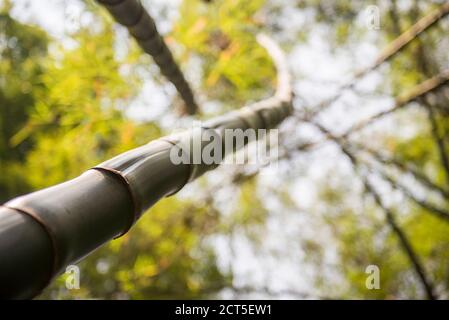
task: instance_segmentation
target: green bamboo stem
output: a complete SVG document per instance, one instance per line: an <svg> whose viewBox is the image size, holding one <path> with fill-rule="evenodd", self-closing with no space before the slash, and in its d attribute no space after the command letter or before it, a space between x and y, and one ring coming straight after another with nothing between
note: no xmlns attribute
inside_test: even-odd
<svg viewBox="0 0 449 320"><path fill-rule="evenodd" d="M127 232L143 212L162 198L174 194L191 181L218 165L201 162L197 164L174 164L169 157L172 148L182 146L178 142L185 141L189 144L195 144L200 137L198 130L193 129L152 141L148 144L121 154L96 166L74 179L52 187L13 199L0 207L0 298L30 298L36 295L52 281L66 266L79 260L106 242ZM272 129L292 113L292 96L289 76L286 62L282 52L272 40L265 36L258 36L259 41L272 56L278 71L278 86L275 96L209 121L199 128L200 133L207 129L222 139L223 145L227 142L224 131L231 128L246 129ZM200 140L201 152L210 144Z"/></svg>
<svg viewBox="0 0 449 320"><path fill-rule="evenodd" d="M198 111L198 107L195 101L192 91L183 74L174 59L164 40L158 32L155 22L138 0L97 0L97 2L104 6L118 23L128 28L129 33L134 37L143 51L152 56L154 61L159 67L162 73L176 88L185 103L185 111L189 114L194 114Z"/></svg>

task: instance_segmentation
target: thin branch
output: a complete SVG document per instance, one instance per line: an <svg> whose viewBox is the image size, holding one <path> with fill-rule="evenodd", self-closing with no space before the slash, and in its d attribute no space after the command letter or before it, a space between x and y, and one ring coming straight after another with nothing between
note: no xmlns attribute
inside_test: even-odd
<svg viewBox="0 0 449 320"><path fill-rule="evenodd" d="M424 31L428 29L432 26L436 24L439 20L449 14L449 2L446 2L437 9L422 18L388 45L381 53L372 66L361 72L362 75L376 68L392 57L396 55L416 38Z"/></svg>
<svg viewBox="0 0 449 320"><path fill-rule="evenodd" d="M354 87L358 81L369 73L375 70L384 63L396 55L405 48L423 32L427 30L448 14L449 14L449 2L446 2L437 9L422 18L394 40L385 48L381 52L376 59L373 64L356 73L350 82L340 87L340 88L336 94L330 98L324 101L310 111L306 116L307 119L312 119L319 113L327 109L342 96L343 92Z"/></svg>
<svg viewBox="0 0 449 320"><path fill-rule="evenodd" d="M449 212L430 203L425 200L419 199L407 188L399 182L394 180L382 170L377 170L378 173L396 189L401 191L406 197L414 202L430 213L434 215L439 218L441 218L448 222L449 222Z"/></svg>
<svg viewBox="0 0 449 320"><path fill-rule="evenodd" d="M281 100L286 102L290 104L293 97L292 83L291 76L286 57L284 53L277 43L271 38L267 35L260 32L257 36L257 40L261 46L265 48L269 54L276 68L277 74L277 86L275 96Z"/></svg>
<svg viewBox="0 0 449 320"><path fill-rule="evenodd" d="M378 173L386 180L396 189L402 191L405 196L432 214L449 222L449 212L430 203L424 200L419 199L414 196L407 188L398 182L393 180L383 171L377 170ZM343 146L348 143L346 137L336 136L331 133L325 128L321 125L315 122L309 122L314 124L317 128L331 140L338 143ZM353 159L356 160L356 158Z"/></svg>
<svg viewBox="0 0 449 320"><path fill-rule="evenodd" d="M374 197L375 201L379 207L383 210L386 216L388 223L395 233L399 239L400 243L407 255L413 266L415 271L418 275L424 288L427 295L428 299L433 300L437 299L434 293L433 285L426 274L424 267L420 260L418 255L414 250L410 241L406 235L397 222L394 215L392 211L384 205L379 194L375 189L373 185L369 182L367 178L364 178L364 184L367 191Z"/></svg>
<svg viewBox="0 0 449 320"><path fill-rule="evenodd" d="M388 223L398 238L401 245L410 261L424 288L428 299L433 300L437 298L434 293L433 285L426 274L424 267L406 235L396 221L392 211L384 205L379 194L366 176L359 172L359 162L356 156L346 147L343 139L334 136L325 128L319 124L314 122L313 124L321 131L331 138L337 145L340 149L349 159L353 166L355 171L358 172L366 189L374 198L377 204L384 212Z"/></svg>
<svg viewBox="0 0 449 320"><path fill-rule="evenodd" d="M391 165L397 168L403 172L403 173L412 175L415 179L423 185L431 190L436 192L441 195L443 199L449 199L449 190L443 187L438 185L423 173L413 166L409 164L401 162L401 161L393 157L387 157L386 155L382 154L375 150L364 145L353 143L350 144L355 147L359 150L367 152L373 159L380 163L384 165ZM293 151L306 151L312 148L321 144L325 141L329 141L333 139L328 134L321 132L326 135L326 140L320 140L319 142L315 142L303 143L289 150L287 150L286 154L289 154ZM334 136L335 139L342 139L346 137L344 137ZM286 158L285 154L282 158ZM426 205L425 203L421 203L422 205Z"/></svg>
<svg viewBox="0 0 449 320"><path fill-rule="evenodd" d="M445 146L445 144L442 136L440 136L439 127L437 119L435 112L434 107L429 101L428 96L424 96L419 99L420 103L425 106L428 116L431 127L431 133L436 143L442 167L444 168L447 183L447 187L449 187L449 161ZM425 47L420 40L416 53L417 57L416 61L419 68L422 71L424 75L428 76L432 73L435 68L435 64L433 60L429 58L426 54ZM419 9L418 4L419 3L415 2L415 9L418 13Z"/></svg>
<svg viewBox="0 0 449 320"><path fill-rule="evenodd" d="M378 113L352 126L343 133L337 136L338 139L344 139L370 125L384 117L402 109L412 102L417 101L424 97L428 94L434 92L449 82L449 70L445 70L438 75L422 82L414 87L404 94L401 95L396 98L394 106L389 109ZM314 147L318 146L329 140L333 140L325 133L322 134L326 137L322 140L304 143L297 147L298 150L309 150ZM304 115L297 111L294 112L298 120L308 123L312 123L310 117Z"/></svg>
<svg viewBox="0 0 449 320"><path fill-rule="evenodd" d="M349 128L346 132L341 135L340 138L345 138L351 134L364 128L382 118L403 108L412 102L416 101L430 93L435 91L445 84L449 82L449 70L446 70L435 76L420 83L404 94L399 96L396 98L394 106L384 111L378 113L374 115L369 118L358 123Z"/></svg>
<svg viewBox="0 0 449 320"><path fill-rule="evenodd" d="M446 176L447 186L449 186L449 160L445 146L445 143L442 136L441 137L439 127L435 113L434 108L427 99L421 99L422 102L426 107L428 114L429 120L431 124L431 132L435 140L438 149L440 160Z"/></svg>
<svg viewBox="0 0 449 320"><path fill-rule="evenodd" d="M384 165L391 165L397 168L403 172L403 173L410 174L418 181L423 185L432 190L438 193L445 199L449 199L449 191L433 182L423 173L416 168L393 157L388 157L379 153L379 152L373 149L361 145L357 145L357 149L365 151L369 154L378 162Z"/></svg>

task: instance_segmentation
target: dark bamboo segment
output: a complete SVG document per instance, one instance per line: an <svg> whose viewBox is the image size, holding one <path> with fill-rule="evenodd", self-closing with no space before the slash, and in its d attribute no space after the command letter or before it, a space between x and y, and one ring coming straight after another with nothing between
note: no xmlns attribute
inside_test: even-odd
<svg viewBox="0 0 449 320"><path fill-rule="evenodd" d="M198 112L198 107L195 101L194 96L190 87L185 79L183 74L178 66L165 42L158 31L154 21L142 5L139 0L97 0L97 2L104 6L118 23L128 28L129 33L135 38L141 48L147 53L152 56L154 61L159 67L162 73L176 88L185 103L186 111L189 115Z"/></svg>
<svg viewBox="0 0 449 320"><path fill-rule="evenodd" d="M220 160L224 158L226 151L223 147L226 143L225 129L266 129L275 127L292 112L292 97L288 71L281 50L269 38L262 36L258 39L267 49L273 58L278 70L278 86L275 96L207 122L203 126L158 139L138 148L126 152L96 166L73 180L14 199L0 207L0 298L30 298L36 295L69 264L79 260L106 242L127 232L142 213L162 198L173 194L183 188L186 183L217 167L218 163L193 162L194 152L182 154L189 157L190 163L174 164L170 156L173 151L185 151L187 147L198 144L201 152L214 143L222 143L223 153ZM206 132L212 134L220 139L205 142L201 137Z"/></svg>
<svg viewBox="0 0 449 320"><path fill-rule="evenodd" d="M95 170L89 170L77 178L61 184L13 199L0 207L1 215L12 216L8 219L0 218L0 298L24 298L31 297L39 293L42 288L50 282L53 276L57 274L70 263L78 260L105 242L119 235L130 224L129 218L134 211L132 200L124 183L111 174ZM26 282L22 282L24 274L28 278ZM21 219L13 218L13 213ZM27 271L23 272L24 267Z"/></svg>
<svg viewBox="0 0 449 320"><path fill-rule="evenodd" d="M52 274L53 266L53 254L52 243L43 226L38 222L26 214L16 210L4 207L0 207L0 252L2 252L0 263L0 276L1 280L0 295L1 298L14 298L21 299L31 297L37 294L48 282Z"/></svg>

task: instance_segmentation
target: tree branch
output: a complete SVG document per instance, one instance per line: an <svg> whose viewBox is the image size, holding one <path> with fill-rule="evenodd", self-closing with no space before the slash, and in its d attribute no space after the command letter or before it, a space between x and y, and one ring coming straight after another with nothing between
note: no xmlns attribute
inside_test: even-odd
<svg viewBox="0 0 449 320"><path fill-rule="evenodd" d="M435 76L420 83L404 94L397 97L395 103L393 107L387 110L378 113L374 115L369 118L358 123L349 128L346 132L341 135L340 138L345 138L351 134L364 128L368 126L378 120L384 117L401 109L406 106L412 102L417 101L428 94L437 90L442 86L449 82L449 70L446 70Z"/></svg>
<svg viewBox="0 0 449 320"><path fill-rule="evenodd" d="M439 128L434 108L427 99L424 98L420 100L426 107L428 113L429 121L431 125L431 132L434 138L438 150L441 163L444 170L448 188L449 186L449 160L446 149L444 140L442 136L440 135Z"/></svg>
<svg viewBox="0 0 449 320"><path fill-rule="evenodd" d="M387 157L374 150L362 145L357 145L356 148L365 151L369 154L378 162L384 165L391 165L397 168L403 172L403 173L410 174L418 181L425 186L432 190L437 192L445 199L449 199L449 191L430 180L425 174L421 172L416 168L406 163L403 163L397 159L393 157Z"/></svg>
<svg viewBox="0 0 449 320"><path fill-rule="evenodd" d="M425 270L418 256L415 252L409 240L396 221L392 211L384 205L379 194L366 176L359 172L359 161L355 155L345 146L345 142L342 138L334 137L326 128L315 122L313 124L333 140L340 149L349 159L353 166L355 171L358 172L367 192L373 196L377 204L384 212L388 223L398 238L401 245L410 261L424 288L428 299L434 300L436 298L432 284L425 272Z"/></svg>
<svg viewBox="0 0 449 320"><path fill-rule="evenodd" d="M215 169L228 153L235 151L225 149L218 160L207 163L201 155L215 143L220 148L235 137L224 134L227 129L273 129L292 113L292 96L285 62L281 51L274 42L262 37L262 41L273 58L280 72L280 78L275 96L247 106L208 121L202 126L157 139L147 144L123 153L96 166L76 178L58 185L15 198L0 206L0 267L0 297L17 298L29 298L35 296L60 272L69 264L82 258L111 239L125 234L141 216L148 209L161 199L175 194L187 184L210 170ZM180 150L188 159L175 164L172 157L173 153L178 154ZM203 134L206 130L215 138L206 142L203 138ZM33 273L26 269L31 265L35 266ZM199 164L194 158L193 153L201 159ZM191 151L188 146L200 146Z"/></svg>
<svg viewBox="0 0 449 320"><path fill-rule="evenodd" d="M427 30L438 22L442 18L449 14L449 3L444 3L439 8L425 16L391 42L388 46L383 49L374 62L374 63L358 72L356 72L352 80L348 83L340 87L340 88L336 94L330 98L322 102L311 110L306 116L307 119L312 119L319 113L327 109L341 97L344 91L353 88L359 80L369 73L373 71L403 50L415 39L423 32Z"/></svg>

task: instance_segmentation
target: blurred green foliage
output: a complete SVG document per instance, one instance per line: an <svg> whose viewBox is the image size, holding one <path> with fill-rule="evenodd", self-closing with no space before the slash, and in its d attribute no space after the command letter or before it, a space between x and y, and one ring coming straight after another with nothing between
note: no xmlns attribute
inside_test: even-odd
<svg viewBox="0 0 449 320"><path fill-rule="evenodd" d="M183 47L183 59L187 60L192 56L199 56L201 60L203 85L204 89L210 99L217 99L232 104L232 108L246 103L250 100L259 99L270 94L267 90L275 77L273 66L265 50L256 41L255 36L260 30L260 23L255 15L263 5L265 1L261 0L246 1L242 0L231 1L219 0L207 3L203 1L191 0L182 1L179 14L182 18L174 25L173 38ZM250 66L258 66L256 74Z"/></svg>
<svg viewBox="0 0 449 320"><path fill-rule="evenodd" d="M101 161L163 135L163 130L158 122L134 122L126 116L127 107L140 91L143 80L135 69L141 64L141 52L134 42L127 43L127 54L119 57L115 51L117 38L111 20L98 13L100 29L83 27L68 36L76 45L69 47L60 45L39 27L21 23L10 16L11 4L6 0L0 14L0 201L72 178ZM269 212L259 197L257 179L249 179L236 190L235 200L238 204L229 215L223 215L210 203L171 197L160 202L146 214L128 234L105 245L80 263L82 282L81 290L66 290L62 275L42 294L41 298L99 298L122 299L202 298L215 297L220 290L232 286L233 273L219 268L216 253L208 240L210 236L233 233L237 229L243 229L255 242L261 236ZM264 19L257 15L270 2L262 0L216 0L212 1L184 0L179 9L179 17L167 39L183 65L195 59L200 61L201 91L208 99L222 101L226 109L233 109L250 101L270 96L275 76L274 68L266 52L255 41L255 34L264 28ZM353 188L346 176L336 187L323 182L318 203L325 208L316 215L332 232L332 240L337 247L338 259L335 267L346 285L335 284L323 274L316 273L316 288L348 298L422 298L422 289L396 238L385 222L385 218L370 198L359 194L363 207L357 209L346 199ZM403 208L393 208L400 212L406 208L407 214L398 214L398 219L424 264L439 292L449 292L448 262L449 226L418 206L406 201ZM334 48L344 47L367 31L356 28L353 20L367 4L356 0L334 1L303 0L292 3L300 10L313 10L314 22L305 29L325 25ZM389 63L388 78L383 85L391 89L393 95L400 94L426 78L417 59L420 46L424 46L432 70L440 70L445 63L436 40L445 36L446 30L436 27L421 38L422 43L414 43ZM385 149L405 163L413 163L441 187L445 187L446 177L428 124L417 121L420 133L402 140L397 137L379 137ZM385 43L397 36L398 30L408 28L418 17L436 6L432 1L423 1L426 5L421 13L413 6L402 10L399 26L393 6L387 6L382 17L381 42ZM316 238L302 242L307 258L319 271L327 251ZM367 290L365 267L371 263L381 267L381 290ZM449 136L447 100L443 100L443 106L437 113L437 121L446 140ZM292 209L292 201L284 194L284 206ZM302 33L297 35L299 41L305 41ZM96 6L90 5L87 10L98 10ZM122 66L128 66L131 71L124 72Z"/></svg>
<svg viewBox="0 0 449 320"><path fill-rule="evenodd" d="M45 32L36 28L18 23L7 14L11 4L5 3L3 8L0 12L0 127L0 161L2 172L0 176L0 201L4 201L13 196L28 189L26 180L20 171L18 163L23 161L33 145L28 141L14 148L11 147L11 139L27 122L33 105L37 100L37 91L43 89L41 78L43 71L42 64L47 54L47 44L49 40Z"/></svg>
<svg viewBox="0 0 449 320"><path fill-rule="evenodd" d="M53 41L40 27L23 24L12 18L9 12L12 6L8 2L0 11L0 49L0 110L1 114L0 147L1 166L0 187L0 198L3 202L16 195L49 186L74 177L99 162L161 136L164 132L156 122L135 123L126 116L126 107L139 92L142 80L134 68L139 67L141 53L134 42L130 42L127 54L119 59L115 53L116 37L111 19L96 12L101 19L101 29L83 27L68 36L76 43L68 48ZM146 214L128 234L102 247L80 263L82 282L82 289L70 291L65 288L66 275L61 275L39 298L100 298L123 299L199 298L213 295L231 282L231 275L218 269L214 252L206 240L208 235L229 231L232 218L222 221L217 212L207 204L197 205L188 201L171 197L160 202ZM233 84L235 92L249 93L254 86L262 86L258 77L245 75L247 68L226 66L226 58L211 54L210 60L216 58L221 72L210 76L209 85L213 85L223 73ZM250 36L240 30L235 30L235 24L227 29L237 39L239 34L247 38L235 42L231 55L240 55L243 64L249 64L248 51L264 61L268 58ZM250 219L254 208L240 210L235 220ZM274 75L272 65L264 63L267 67L261 75L265 81ZM250 195L256 186L244 188L248 194L242 201L255 201ZM249 18L256 8L243 12L243 18ZM208 55L207 43L202 43L202 52ZM230 6L228 10L239 12L238 8ZM123 66L128 66L131 71L123 72ZM248 83L237 82L246 78L250 79ZM46 48L52 42L52 51ZM94 5L88 10L98 10Z"/></svg>

